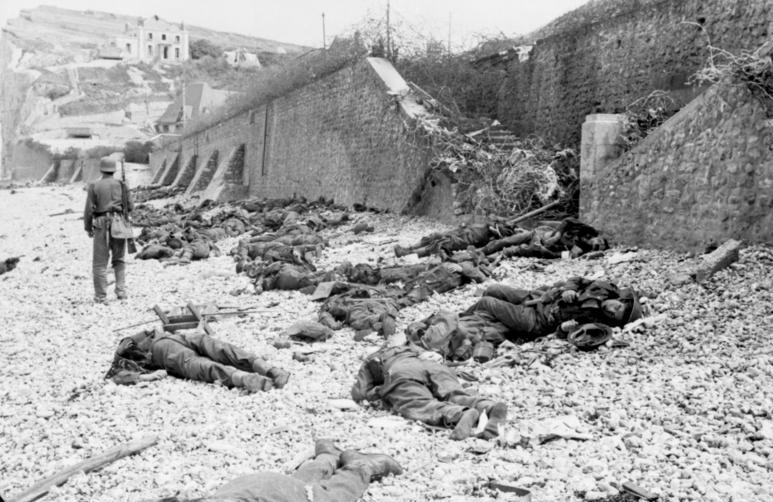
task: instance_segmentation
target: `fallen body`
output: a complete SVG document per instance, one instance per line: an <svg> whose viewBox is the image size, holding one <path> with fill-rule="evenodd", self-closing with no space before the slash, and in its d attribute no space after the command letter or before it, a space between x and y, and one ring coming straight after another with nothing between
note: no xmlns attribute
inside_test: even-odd
<svg viewBox="0 0 773 502"><path fill-rule="evenodd" d="M417 244L405 247L395 245L395 253L398 257L417 252L419 257L437 254L444 258L455 252L471 247L479 249L485 254L489 255L501 251L505 257L519 256L524 257L559 258L563 252L568 252L575 257L591 251L606 250L609 244L601 237L596 229L574 218L565 218L558 227L544 226L528 229L504 223L486 223L463 226L448 232L437 232L424 237Z"/></svg>
<svg viewBox="0 0 773 502"><path fill-rule="evenodd" d="M200 332L185 334L164 332L159 328L147 330L121 340L112 365L106 377L120 384L132 384L142 380L141 376L157 370L165 370L170 374L177 377L212 383L218 382L229 388L236 387L255 392L284 387L289 378L289 373L277 367L272 367L264 360L228 343L220 341Z"/></svg>
<svg viewBox="0 0 773 502"><path fill-rule="evenodd" d="M353 450L342 451L329 440L316 440L314 458L303 463L299 468L289 475L272 472L259 472L239 477L217 489L212 495L185 501L176 497L163 499L163 502L353 502L360 499L367 489L369 484L390 474L397 475L402 474L402 468L392 457L381 454L368 454Z"/></svg>
<svg viewBox="0 0 773 502"><path fill-rule="evenodd" d="M451 369L426 357L434 354L412 345L382 348L367 358L360 368L351 392L354 401L380 401L405 418L420 421L429 425L453 428L451 439L461 440L470 436L475 428L482 413L486 413L489 419L480 437L488 439L498 435L499 424L503 425L507 417L507 408L505 404L470 394L462 388L457 377Z"/></svg>
<svg viewBox="0 0 773 502"><path fill-rule="evenodd" d="M641 317L642 313L637 294L630 288L620 288L612 282L576 277L534 290L519 289L499 284L489 286L477 301L465 311L457 315L449 312L440 312L408 327L408 339L428 349L437 351L451 358L462 360L469 358L476 345L482 341L492 343L495 347L505 340L516 342L531 340L554 333L563 339L586 325L620 327Z"/></svg>

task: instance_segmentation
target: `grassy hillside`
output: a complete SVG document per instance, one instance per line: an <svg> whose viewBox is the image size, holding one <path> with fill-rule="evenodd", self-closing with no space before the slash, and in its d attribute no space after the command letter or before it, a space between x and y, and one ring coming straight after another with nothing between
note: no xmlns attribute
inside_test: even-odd
<svg viewBox="0 0 773 502"><path fill-rule="evenodd" d="M49 6L41 6L33 9L23 10L18 18L9 20L6 30L18 38L19 46L25 49L59 54L65 56L69 54L75 58L113 40L115 36L124 32L126 22L132 26L136 25L137 17L97 11L78 11ZM297 54L307 51L307 47L238 34L221 32L188 24L190 39L204 38L223 48L244 47L259 52L279 54ZM166 20L170 22L178 22L178 20Z"/></svg>

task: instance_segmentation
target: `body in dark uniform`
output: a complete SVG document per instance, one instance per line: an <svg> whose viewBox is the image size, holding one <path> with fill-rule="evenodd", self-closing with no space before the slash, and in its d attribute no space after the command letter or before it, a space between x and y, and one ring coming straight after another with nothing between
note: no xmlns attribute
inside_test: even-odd
<svg viewBox="0 0 773 502"><path fill-rule="evenodd" d="M116 164L114 160L106 157L100 160L100 170L103 174L102 178L88 187L88 193L84 213L84 221L85 229L89 236L93 238L93 259L92 266L95 301L104 304L107 300L107 264L111 257L115 276L115 291L118 299L127 299L125 268L125 260L127 240L113 238L110 231L112 219L116 217L120 217L123 210L122 183L113 176L116 170ZM134 207L127 192L127 212L131 211Z"/></svg>

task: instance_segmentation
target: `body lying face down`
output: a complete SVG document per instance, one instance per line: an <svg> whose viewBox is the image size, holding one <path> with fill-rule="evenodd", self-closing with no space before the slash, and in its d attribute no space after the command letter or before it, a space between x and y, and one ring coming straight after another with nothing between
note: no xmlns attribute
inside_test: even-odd
<svg viewBox="0 0 773 502"><path fill-rule="evenodd" d="M238 347L214 338L200 332L186 333L168 333L156 328L125 338L120 342L111 368L105 376L120 384L130 384L153 378L148 376L161 369L176 377L212 383L216 382L230 388L235 387L243 388L251 392L283 387L289 379L289 373L277 367L273 367L263 359Z"/></svg>

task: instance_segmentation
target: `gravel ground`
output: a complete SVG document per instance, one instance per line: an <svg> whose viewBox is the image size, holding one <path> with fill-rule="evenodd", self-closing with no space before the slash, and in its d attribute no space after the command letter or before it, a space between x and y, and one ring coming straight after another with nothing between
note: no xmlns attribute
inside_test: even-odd
<svg viewBox="0 0 773 502"><path fill-rule="evenodd" d="M227 255L182 267L151 261L130 261L128 271L129 302L93 305L90 272L90 243L78 218L86 195L80 186L0 190L0 258L25 254L18 268L0 277L0 323L7 328L0 335L0 492L5 498L82 459L147 433L160 436L158 445L87 475L79 474L49 494L49 501L140 501L175 494L202 495L234 477L257 470L285 470L320 437L331 437L344 446L391 453L406 467L406 473L371 485L364 501L508 500L508 494L489 490L490 479L530 489L535 502L603 499L616 493L620 482L631 481L661 495L661 500L773 501L773 344L773 250L762 246L743 249L740 261L702 285L670 286L669 277L690 263L691 256L640 249L618 264L622 249L615 249L600 259L547 262L524 259L505 261L496 270L498 281L530 288L580 274L634 285L648 296L649 318L634 328L616 335L631 345L585 353L568 351L561 341L540 342L517 348L514 366L500 367L470 364L462 368L480 380L471 385L481 393L502 399L511 407L507 442L449 441L448 432L431 430L375 408L337 409L335 400L345 398L362 357L377 348L378 340L352 341L352 331L344 328L325 344L276 350L270 341L295 319L315 317L316 307L298 292L230 295L232 291L251 286ZM171 378L125 388L102 380L121 336L114 329L151 318L151 305L177 306L189 301L269 310L249 317L225 319L213 325L220 338L260 354L293 373L285 390L251 395L217 386ZM319 262L323 267L343 260L395 262L390 250L396 241L407 244L441 225L427 220L362 214L376 225L376 233L355 236L344 227L331 232L332 245ZM472 285L402 311L399 328L440 308L459 310L470 303L482 286ZM561 439L540 444L532 437L557 417L566 417L587 440ZM309 351L310 360L302 363L293 359L293 351ZM226 254L235 240L219 243ZM77 213L49 217L68 208Z"/></svg>

